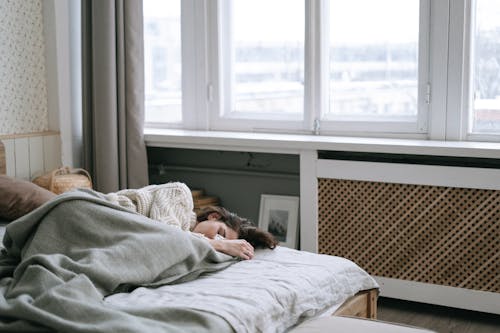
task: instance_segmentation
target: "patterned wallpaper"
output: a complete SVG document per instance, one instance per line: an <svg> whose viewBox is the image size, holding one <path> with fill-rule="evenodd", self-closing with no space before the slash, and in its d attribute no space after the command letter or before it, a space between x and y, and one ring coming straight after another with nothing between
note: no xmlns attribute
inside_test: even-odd
<svg viewBox="0 0 500 333"><path fill-rule="evenodd" d="M43 33L42 0L21 1L17 0L0 0L0 135L9 134L20 134L44 131L48 129L47 86L45 68L45 42Z"/></svg>

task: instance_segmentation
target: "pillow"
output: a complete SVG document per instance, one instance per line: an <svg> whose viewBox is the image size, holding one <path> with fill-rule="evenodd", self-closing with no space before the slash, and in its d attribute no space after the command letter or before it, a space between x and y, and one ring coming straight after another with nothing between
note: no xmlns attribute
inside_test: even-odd
<svg viewBox="0 0 500 333"><path fill-rule="evenodd" d="M56 196L55 194L35 184L25 180L17 179L4 175L0 175L0 219L5 219L11 221L16 219L30 212Z"/></svg>

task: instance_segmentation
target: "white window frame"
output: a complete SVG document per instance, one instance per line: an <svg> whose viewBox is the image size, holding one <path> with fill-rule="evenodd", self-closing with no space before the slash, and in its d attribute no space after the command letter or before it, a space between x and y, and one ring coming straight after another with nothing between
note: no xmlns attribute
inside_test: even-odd
<svg viewBox="0 0 500 333"><path fill-rule="evenodd" d="M192 109L193 93L192 89L188 89L186 83L192 80L193 72L186 70L185 66L193 61L189 56L191 51L195 46L197 41L194 40L193 30L189 26L194 20L194 8L195 0L179 0L181 5L181 37L182 81L181 95L182 119L180 122L145 122L145 128L189 128L189 119L192 118L185 111ZM150 65L150 59L143 59L146 64Z"/></svg>
<svg viewBox="0 0 500 333"><path fill-rule="evenodd" d="M376 135L384 132L386 136L397 135L412 134L421 136L427 133L428 127L428 115L430 100L429 61L430 52L429 47L430 38L429 34L430 20L430 0L420 0L419 7L419 21L418 70L417 117L416 121L403 121L393 120L387 121L374 118L370 121L360 121L356 120L352 121L345 119L333 117L330 119L321 119L319 111L315 117L321 120L321 133L328 134L348 134L361 132L367 135ZM329 73L328 55L326 55L323 64L324 72ZM328 0L324 4L323 15L328 15L329 11L328 4ZM319 38L327 42L329 29L325 26L323 30L327 35ZM324 93L322 97L325 99L324 106L328 108L328 93ZM329 21L325 17L325 22ZM329 84L328 79L325 84ZM328 91L328 87L324 90Z"/></svg>
<svg viewBox="0 0 500 333"><path fill-rule="evenodd" d="M465 56L466 71L465 71L468 84L465 87L469 90L465 90L464 98L466 98L465 105L467 110L472 109L474 96L473 85L473 67L474 59L472 53L472 46L474 42L475 13L474 12L475 7L470 2L466 2L465 6L468 6L467 11L468 16L465 16L466 24L465 23L466 31L466 48L464 49L468 51ZM500 134L481 134L472 132L472 110L465 114L465 116L468 121L466 129L466 140L475 141L500 141Z"/></svg>
<svg viewBox="0 0 500 333"><path fill-rule="evenodd" d="M449 13L450 17L449 26L449 53L455 55L448 58L447 102L446 127L444 139L450 141L471 141L500 142L500 134L490 134L472 133L473 84L473 66L474 60L472 46L474 42L474 33L473 29L475 25L474 0L449 1Z"/></svg>
<svg viewBox="0 0 500 333"><path fill-rule="evenodd" d="M455 55L447 59L447 66L448 70L446 74L447 78L446 105L445 133L442 139L449 140L462 140L466 139L470 122L468 115L468 111L470 106L470 99L471 67L470 51L469 53L471 33L470 32L471 27L470 1L451 1L449 4L449 33L447 37L448 43L448 52Z"/></svg>
<svg viewBox="0 0 500 333"><path fill-rule="evenodd" d="M230 25L230 22L224 21L222 17L228 17L231 10L230 4L230 0L209 1L209 15L212 19L207 27L209 44L209 54L213 55L208 60L208 64L210 79L207 84L207 88L210 93L209 100L210 104L209 111L210 130L233 130L257 132L271 131L274 132L303 132L308 123L305 110L302 116L296 117L294 115L273 113L261 114L238 112L232 112L229 108L231 104L232 95L231 92L232 74L230 66L231 62L231 49L228 48L224 49L224 44L228 44L231 39L230 30L226 25ZM305 44L305 66L306 68L308 63L307 58L308 50ZM304 89L304 105L306 105L306 92ZM305 77L307 77L309 69L305 68ZM306 16L306 26L307 24L307 14Z"/></svg>
<svg viewBox="0 0 500 333"><path fill-rule="evenodd" d="M228 101L225 97L224 76L222 63L225 57L220 42L222 38L228 38L221 21L221 12L225 7L220 5L231 0L181 0L182 58L183 122L178 124L166 123L146 124L146 127L259 132L335 135L343 136L390 137L452 141L500 141L500 135L489 135L470 133L471 122L469 109L472 99L471 85L473 60L471 55L473 16L471 12L474 0L420 0L419 81L418 95L419 105L418 122L410 124L378 121L373 122L317 121L328 106L328 70L327 26L328 0L305 0L305 78L303 120L282 119L271 116L262 120L222 117L221 112Z"/></svg>
<svg viewBox="0 0 500 333"><path fill-rule="evenodd" d="M203 128L208 129L207 124L202 122L203 118L198 117L199 112L204 109L204 104L205 96L200 94L200 88L204 87L204 82L196 84L200 79L204 80L203 75L205 65L202 58L195 56L199 52L204 52L203 48L204 38L200 36L199 32L203 27L205 18L204 11L204 1L188 0L181 0L181 16L182 72L182 123L176 128L194 129Z"/></svg>
<svg viewBox="0 0 500 333"><path fill-rule="evenodd" d="M429 22L430 0L420 0L419 44L418 105L417 122L387 121L347 121L337 120L331 121L321 118L322 111L328 107L328 74L329 68L328 55L328 0L305 1L305 70L304 106L302 119L288 120L293 116L272 114L260 115L260 119L256 119L257 115L238 112L236 116L227 109L231 102L231 82L223 79L231 76L229 64L230 55L227 47L224 51L222 45L230 40L230 30L224 24L223 16L229 17L230 7L230 1L226 0L212 1L212 8L211 13L216 13L217 19L212 22L211 33L212 39L210 44L218 46L217 66L214 62L212 68L219 67L218 71L212 73L216 78L211 82L219 81L217 97L220 103L214 103L210 111L210 128L216 130L230 130L263 131L305 133L315 133L315 126L320 126L318 133L332 135L339 134L343 135L352 133L370 135L383 133L387 136L407 134L420 137L427 132L427 119L429 103L424 102L429 88L428 80L429 52ZM216 85L211 85L209 90L217 90Z"/></svg>

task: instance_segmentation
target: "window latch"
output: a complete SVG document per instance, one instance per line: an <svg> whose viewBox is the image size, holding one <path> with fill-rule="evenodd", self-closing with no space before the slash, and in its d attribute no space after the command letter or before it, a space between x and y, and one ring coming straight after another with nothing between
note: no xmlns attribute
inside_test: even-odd
<svg viewBox="0 0 500 333"><path fill-rule="evenodd" d="M313 126L313 130L315 135L319 135L320 133L320 119L316 118L315 118Z"/></svg>

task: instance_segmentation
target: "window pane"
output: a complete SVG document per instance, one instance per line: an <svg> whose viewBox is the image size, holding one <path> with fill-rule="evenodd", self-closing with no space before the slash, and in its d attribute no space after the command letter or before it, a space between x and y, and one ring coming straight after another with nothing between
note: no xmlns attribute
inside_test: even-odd
<svg viewBox="0 0 500 333"><path fill-rule="evenodd" d="M144 0L143 4L144 20L144 42L145 86L145 122L182 122L182 97L181 86L182 80L181 63L181 40L180 7L181 0Z"/></svg>
<svg viewBox="0 0 500 333"><path fill-rule="evenodd" d="M330 10L330 98L329 109L324 116L328 119L371 121L381 120L386 121L417 121L418 75L419 8L419 0L378 0L329 0Z"/></svg>
<svg viewBox="0 0 500 333"><path fill-rule="evenodd" d="M473 44L472 48L473 56L473 75L474 95L472 115L472 131L476 133L500 133L500 1L496 0L476 0L476 9L475 24L473 32Z"/></svg>
<svg viewBox="0 0 500 333"><path fill-rule="evenodd" d="M231 111L235 112L301 114L303 109L304 73L304 35L305 7L304 0L236 0L231 2L232 10L231 48L232 56L231 89L233 94Z"/></svg>

